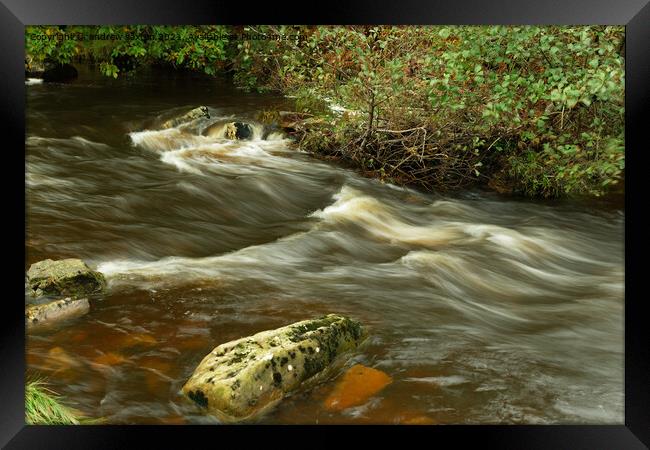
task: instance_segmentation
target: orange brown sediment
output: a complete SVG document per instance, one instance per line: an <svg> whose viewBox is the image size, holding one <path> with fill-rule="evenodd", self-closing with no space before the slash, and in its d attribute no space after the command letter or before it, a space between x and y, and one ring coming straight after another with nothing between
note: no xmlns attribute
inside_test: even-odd
<svg viewBox="0 0 650 450"><path fill-rule="evenodd" d="M143 333L130 333L120 336L117 340L117 346L120 348L126 348L138 346L155 346L158 342L152 335Z"/></svg>
<svg viewBox="0 0 650 450"><path fill-rule="evenodd" d="M117 365L122 364L129 360L119 353L111 352L107 352L93 359L93 362L98 365L105 366L113 366Z"/></svg>

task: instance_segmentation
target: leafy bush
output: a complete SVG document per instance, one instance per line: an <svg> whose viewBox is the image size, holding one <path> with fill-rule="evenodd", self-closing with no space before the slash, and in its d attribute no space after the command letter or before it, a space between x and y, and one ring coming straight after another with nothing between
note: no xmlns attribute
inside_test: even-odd
<svg viewBox="0 0 650 450"><path fill-rule="evenodd" d="M125 69L144 64L161 64L179 68L188 68L202 71L213 76L223 69L226 58L226 47L229 41L229 30L223 26L161 26L127 25L124 26L26 26L26 53L30 61L41 62L50 62L63 64L78 60L92 61L98 64L102 73L107 76L117 78Z"/></svg>
<svg viewBox="0 0 650 450"><path fill-rule="evenodd" d="M575 193L602 194L621 179L624 169L624 33L622 27L484 27L457 26L453 27L324 27L299 29L299 38L294 41L258 42L255 50L246 53L248 68L265 67L254 74L256 82L290 93L309 91L315 99L328 99L355 112L339 118L329 113L335 143L342 155L367 168L375 168L379 175L437 189L455 187L486 181L497 173L505 173L514 188L529 195L554 196ZM259 33L281 33L280 29L257 27Z"/></svg>

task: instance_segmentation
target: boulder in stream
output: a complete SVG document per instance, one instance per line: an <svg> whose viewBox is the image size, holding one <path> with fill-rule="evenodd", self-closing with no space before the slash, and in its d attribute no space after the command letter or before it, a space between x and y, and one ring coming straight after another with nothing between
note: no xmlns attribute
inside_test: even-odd
<svg viewBox="0 0 650 450"><path fill-rule="evenodd" d="M56 261L48 259L32 264L27 273L28 283L31 293L35 298L47 295L59 295L77 298L103 291L106 286L105 277L100 273L91 269L80 259L71 258Z"/></svg>
<svg viewBox="0 0 650 450"><path fill-rule="evenodd" d="M164 129L170 128L202 118L210 118L209 111L207 106L201 106L191 110L185 114L181 116L169 120L163 123L161 127Z"/></svg>
<svg viewBox="0 0 650 450"><path fill-rule="evenodd" d="M250 124L242 122L230 122L225 125L225 137L232 140L239 139L237 140L250 139L253 137L253 128Z"/></svg>
<svg viewBox="0 0 650 450"><path fill-rule="evenodd" d="M343 359L342 355L357 347L365 336L359 322L342 316L331 314L315 319L302 321L278 329L265 331L220 345L204 358L182 389L183 393L196 403L221 420L228 422L247 420L260 415L275 405L287 394L325 378Z"/></svg>
<svg viewBox="0 0 650 450"><path fill-rule="evenodd" d="M62 320L78 317L85 314L89 311L89 303L87 298L76 299L70 298L67 298L42 304L28 306L25 310L25 319L26 327L30 329Z"/></svg>

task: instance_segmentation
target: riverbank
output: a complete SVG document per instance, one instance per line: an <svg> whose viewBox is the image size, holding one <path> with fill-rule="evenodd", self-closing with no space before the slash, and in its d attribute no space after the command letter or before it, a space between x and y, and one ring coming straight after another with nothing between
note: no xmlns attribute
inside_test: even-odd
<svg viewBox="0 0 650 450"><path fill-rule="evenodd" d="M314 158L323 161L336 164L349 170L353 170L361 176L378 180L382 182L402 186L422 192L429 192L431 187L403 174L397 176L388 174L385 170L369 168L344 151L345 146L339 146L328 142L323 146L322 141L322 130L314 130L302 124L300 119L291 123L285 123L285 128L294 141L296 147L306 151ZM544 198L547 204L559 204L567 200L580 201L600 208L625 209L625 184L623 178L615 183L608 189L596 195L588 193L574 193L570 195L561 195ZM486 192L491 192L514 199L526 199L531 197L527 193L520 190L515 180L506 176L502 172L492 178L484 177L461 187L451 188L437 185L438 190L449 195L471 189ZM327 116L323 116L322 123L326 120ZM301 145L306 141L308 145Z"/></svg>
<svg viewBox="0 0 650 450"><path fill-rule="evenodd" d="M97 27L27 27L27 71L41 63L61 68L73 61L93 61L104 75L112 78L125 77L142 67L157 65L200 71L212 76L228 75L236 85L248 90L271 91L294 98L297 112L310 114L311 118L303 122L299 145L310 151L346 161L368 175L400 184L416 185L427 191L450 191L479 185L532 198L553 198L571 196L600 196L623 190L625 161L624 144L624 28L608 26L565 27L549 26L446 26L402 27L380 26L323 27L295 26L201 27L118 26L100 28L103 34L115 34L116 40L93 43L63 39L66 34L98 32ZM258 39L236 38L243 33ZM292 39L271 39L289 35Z"/></svg>

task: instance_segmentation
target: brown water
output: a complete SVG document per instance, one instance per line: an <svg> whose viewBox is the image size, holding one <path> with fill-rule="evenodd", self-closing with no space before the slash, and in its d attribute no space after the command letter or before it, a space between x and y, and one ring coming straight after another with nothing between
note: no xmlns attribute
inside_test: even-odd
<svg viewBox="0 0 650 450"><path fill-rule="evenodd" d="M510 200L488 193L468 192L453 196L426 194L373 181L291 149L280 136L230 143L217 134L202 136L211 124L232 117L250 119L259 111L283 103L284 99L238 92L225 84L195 76L152 74L115 82L86 73L74 84L27 85L27 265L45 258L80 257L107 274L109 293L92 299L88 315L27 336L28 373L42 373L70 404L92 417L103 417L110 423L217 423L178 393L202 357L220 343L330 312L349 315L362 321L371 331L370 341L349 360L387 372L394 381L364 404L339 412L327 412L322 403L335 386L335 380L289 397L260 422L277 423L623 423L623 210L575 202L548 204ZM155 131L163 120L199 105L209 105L212 118L186 130Z"/></svg>

